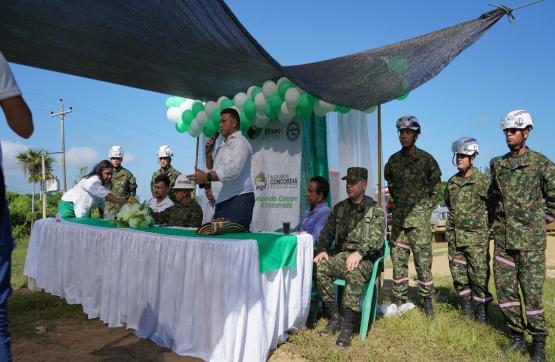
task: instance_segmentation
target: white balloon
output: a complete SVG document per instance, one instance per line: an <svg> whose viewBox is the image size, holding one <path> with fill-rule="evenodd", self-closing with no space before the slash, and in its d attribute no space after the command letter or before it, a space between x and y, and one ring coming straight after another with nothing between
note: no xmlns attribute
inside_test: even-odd
<svg viewBox="0 0 555 362"><path fill-rule="evenodd" d="M293 87L293 88L288 89L286 93L285 94L285 101L289 110L294 110L297 105L300 93L299 92L297 88Z"/></svg>
<svg viewBox="0 0 555 362"><path fill-rule="evenodd" d="M173 107L168 108L166 113L167 119L171 122L176 123L181 117L182 112L179 107L171 106Z"/></svg>
<svg viewBox="0 0 555 362"><path fill-rule="evenodd" d="M208 120L208 116L206 112L207 111L201 111L197 114L196 119L196 120L198 124L200 127L201 128L206 124Z"/></svg>
<svg viewBox="0 0 555 362"><path fill-rule="evenodd" d="M249 97L246 93L242 92L240 92L235 95L233 100L236 106L238 107L239 111L242 111L242 108L244 103Z"/></svg>
<svg viewBox="0 0 555 362"><path fill-rule="evenodd" d="M288 78L286 77L282 77L280 78L279 78L277 82L277 86L278 86L284 81L288 80Z"/></svg>
<svg viewBox="0 0 555 362"><path fill-rule="evenodd" d="M263 111L266 103L266 99L263 93L262 92L258 94L257 94L254 100L254 102L258 111Z"/></svg>
<svg viewBox="0 0 555 362"><path fill-rule="evenodd" d="M225 99L229 99L229 98L225 96L222 96L218 98L217 103L218 106L221 106L222 101L227 100Z"/></svg>
<svg viewBox="0 0 555 362"><path fill-rule="evenodd" d="M208 117L210 117L216 108L218 108L218 104L216 102L212 101L208 101L205 106L205 111Z"/></svg>
<svg viewBox="0 0 555 362"><path fill-rule="evenodd" d="M335 105L324 101L322 99L315 103L318 103L320 108L326 113L331 112L335 109Z"/></svg>
<svg viewBox="0 0 555 362"><path fill-rule="evenodd" d="M277 84L270 80L265 82L262 88L263 93L266 98L269 98L271 94L272 94L277 91Z"/></svg>
<svg viewBox="0 0 555 362"><path fill-rule="evenodd" d="M196 130L200 128L200 126L198 122L198 120L196 117L191 123L190 128L188 129L192 130Z"/></svg>
<svg viewBox="0 0 555 362"><path fill-rule="evenodd" d="M290 120L294 117L295 113L290 110L287 106L286 102L284 101L281 106L280 110L280 114L279 117L284 117L282 118ZM280 119L281 121L281 118Z"/></svg>
<svg viewBox="0 0 555 362"><path fill-rule="evenodd" d="M313 106L313 111L316 116L320 117L325 116L328 112L318 103L320 102L315 102Z"/></svg>
<svg viewBox="0 0 555 362"><path fill-rule="evenodd" d="M192 99L185 99L180 105L179 107L181 111L182 112L184 112L186 110L191 109L194 102Z"/></svg>
<svg viewBox="0 0 555 362"><path fill-rule="evenodd" d="M279 119L280 123L284 124L288 124L291 120L290 118L286 117L285 117L281 114L278 115L278 121Z"/></svg>

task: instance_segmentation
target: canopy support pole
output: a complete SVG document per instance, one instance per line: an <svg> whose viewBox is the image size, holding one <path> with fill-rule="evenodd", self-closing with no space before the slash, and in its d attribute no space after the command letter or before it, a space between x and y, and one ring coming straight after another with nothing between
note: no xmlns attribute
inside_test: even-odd
<svg viewBox="0 0 555 362"><path fill-rule="evenodd" d="M378 104L377 109L377 128L378 140L377 145L378 149L377 154L377 167L378 187L377 200L379 205L382 206L383 204L383 197L382 192L383 188L382 181L382 137L381 114L381 104ZM383 273L379 271L378 278L378 284L377 288L378 294L378 303L382 304L382 295ZM386 230L387 228L387 216L386 218ZM386 239L384 242L388 242Z"/></svg>

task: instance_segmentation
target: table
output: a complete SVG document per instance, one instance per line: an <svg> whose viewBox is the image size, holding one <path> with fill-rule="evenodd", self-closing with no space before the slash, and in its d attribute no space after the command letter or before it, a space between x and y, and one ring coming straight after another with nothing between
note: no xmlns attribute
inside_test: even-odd
<svg viewBox="0 0 555 362"><path fill-rule="evenodd" d="M89 318L99 318L110 327L124 326L134 330L139 337L148 339L181 355L193 356L209 361L265 361L270 351L287 338L288 331L302 328L307 318L310 301L313 243L310 234L297 235L296 267L282 267L261 273L258 244L254 237L242 239L164 235L130 229L112 229L44 218L35 222L30 239L24 274L35 279L38 286L47 292L65 298L70 304L81 304Z"/></svg>

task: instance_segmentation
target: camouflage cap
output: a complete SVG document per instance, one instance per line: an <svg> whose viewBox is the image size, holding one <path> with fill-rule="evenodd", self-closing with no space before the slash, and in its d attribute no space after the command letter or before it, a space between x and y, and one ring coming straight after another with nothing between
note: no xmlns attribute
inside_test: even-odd
<svg viewBox="0 0 555 362"><path fill-rule="evenodd" d="M366 168L360 167L349 167L347 171L347 175L342 178L342 180L358 180L362 179L367 180L368 176L368 171Z"/></svg>

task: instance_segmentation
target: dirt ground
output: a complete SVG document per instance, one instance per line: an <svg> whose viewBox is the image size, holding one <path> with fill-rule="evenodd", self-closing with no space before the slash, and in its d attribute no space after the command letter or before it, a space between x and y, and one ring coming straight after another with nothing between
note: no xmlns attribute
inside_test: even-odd
<svg viewBox="0 0 555 362"><path fill-rule="evenodd" d="M190 362L201 360L190 357L179 356L169 350L162 348L147 340L137 338L132 331L124 328L108 328L101 322L97 320L85 325L62 321L54 328L46 332L48 336L43 339L12 340L12 350L15 361L117 361ZM449 275L449 270L447 258L447 244L444 249L440 246L434 249L433 275ZM555 236L549 236L546 257L548 277L555 277ZM272 362L301 361L304 359L282 352L278 348L268 360ZM385 279L391 279L391 268L386 268ZM410 276L415 275L414 267L411 265Z"/></svg>

